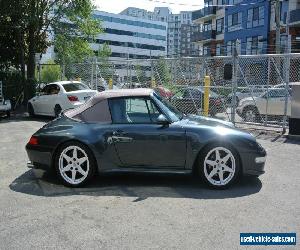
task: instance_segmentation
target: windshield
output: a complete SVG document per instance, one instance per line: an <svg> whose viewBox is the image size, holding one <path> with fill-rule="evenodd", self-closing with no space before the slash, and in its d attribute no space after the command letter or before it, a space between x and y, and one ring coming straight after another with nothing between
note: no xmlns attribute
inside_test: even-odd
<svg viewBox="0 0 300 250"><path fill-rule="evenodd" d="M183 117L183 113L178 110L173 106L165 99L158 94L159 93L154 92L153 95L154 99L159 106L165 114L167 114L170 119L174 122L181 120Z"/></svg>
<svg viewBox="0 0 300 250"><path fill-rule="evenodd" d="M68 84L64 84L62 85L66 92L69 92L81 90L87 90L90 88L85 85L81 83L66 83Z"/></svg>

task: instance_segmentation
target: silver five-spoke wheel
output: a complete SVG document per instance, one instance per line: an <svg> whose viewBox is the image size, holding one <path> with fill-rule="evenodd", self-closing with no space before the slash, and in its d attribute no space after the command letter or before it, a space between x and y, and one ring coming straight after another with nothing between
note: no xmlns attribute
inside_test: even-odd
<svg viewBox="0 0 300 250"><path fill-rule="evenodd" d="M58 167L59 173L63 180L69 184L74 185L74 186L82 183L88 177L90 169L90 161L88 155L86 151L80 147L75 145L70 145L72 146L68 146L61 151L58 161Z"/></svg>

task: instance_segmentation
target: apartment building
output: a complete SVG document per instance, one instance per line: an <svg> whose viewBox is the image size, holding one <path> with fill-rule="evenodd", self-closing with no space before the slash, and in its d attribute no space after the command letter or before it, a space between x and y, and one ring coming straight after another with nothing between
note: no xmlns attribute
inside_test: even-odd
<svg viewBox="0 0 300 250"><path fill-rule="evenodd" d="M291 35L291 53L300 53L300 0L296 0L294 1L281 1L279 6L280 18L280 42L279 46L281 54L287 51L287 32L286 34L288 12L290 17L288 22L289 28L289 35ZM268 53L276 53L276 31L275 8L275 0L271 5L270 23L269 40L268 38L269 44L269 48Z"/></svg>
<svg viewBox="0 0 300 250"><path fill-rule="evenodd" d="M236 46L238 54L242 55L259 54L266 54L268 50L268 34L269 30L270 8L270 1L266 0L265 1L259 0L251 0L251 2L247 0L229 0L228 4L233 6L225 7L225 29L224 42L226 46L226 54L231 55L233 51L234 46Z"/></svg>
<svg viewBox="0 0 300 250"><path fill-rule="evenodd" d="M226 4L226 0L204 0L204 8L201 9L192 13L192 19L195 26L193 32L191 41L198 46L201 55L210 56L217 56L224 55L224 28L225 9L222 5Z"/></svg>
<svg viewBox="0 0 300 250"><path fill-rule="evenodd" d="M188 11L182 11L178 14L173 14L169 8L165 7L156 7L153 12L133 7L129 7L120 13L120 14L157 21L166 22L168 26L167 37L167 57L191 56L195 56L199 55L199 50L197 45L191 43L191 38L193 30L195 25L192 24L192 12Z"/></svg>

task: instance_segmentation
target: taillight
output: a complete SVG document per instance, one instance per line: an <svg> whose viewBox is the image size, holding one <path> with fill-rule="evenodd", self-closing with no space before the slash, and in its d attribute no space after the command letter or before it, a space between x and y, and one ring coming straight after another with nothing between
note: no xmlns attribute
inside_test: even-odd
<svg viewBox="0 0 300 250"><path fill-rule="evenodd" d="M28 144L31 145L38 145L38 141L37 137L33 136L32 136L29 141Z"/></svg>
<svg viewBox="0 0 300 250"><path fill-rule="evenodd" d="M73 102L78 101L78 97L76 96L68 95L68 97L69 101Z"/></svg>

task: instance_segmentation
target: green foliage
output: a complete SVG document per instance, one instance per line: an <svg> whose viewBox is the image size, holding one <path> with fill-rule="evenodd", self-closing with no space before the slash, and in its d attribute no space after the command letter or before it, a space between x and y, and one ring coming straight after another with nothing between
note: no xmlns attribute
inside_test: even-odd
<svg viewBox="0 0 300 250"><path fill-rule="evenodd" d="M137 78L139 82L139 83L146 84L148 79L146 73L146 72L142 67L141 65L136 65L135 67Z"/></svg>
<svg viewBox="0 0 300 250"><path fill-rule="evenodd" d="M47 65L42 66L41 71L41 82L48 83L58 81L61 79L61 69L60 65L54 64L54 61L50 60L48 62L47 60Z"/></svg>
<svg viewBox="0 0 300 250"><path fill-rule="evenodd" d="M61 64L81 63L88 59L94 55L93 49L89 46L89 42L93 41L96 35L103 32L99 20L92 18L93 7L90 0L76 0L71 4L71 8L63 9L65 8L59 8L56 12L57 14L63 11L65 19L71 22L56 22L53 26L55 34L55 39L54 43L56 51L57 61Z"/></svg>
<svg viewBox="0 0 300 250"><path fill-rule="evenodd" d="M170 69L167 64L165 59L161 58L156 61L154 65L155 71L155 77L156 83L159 83L167 88L171 87L173 85L171 82L172 78L171 77L171 73Z"/></svg>

